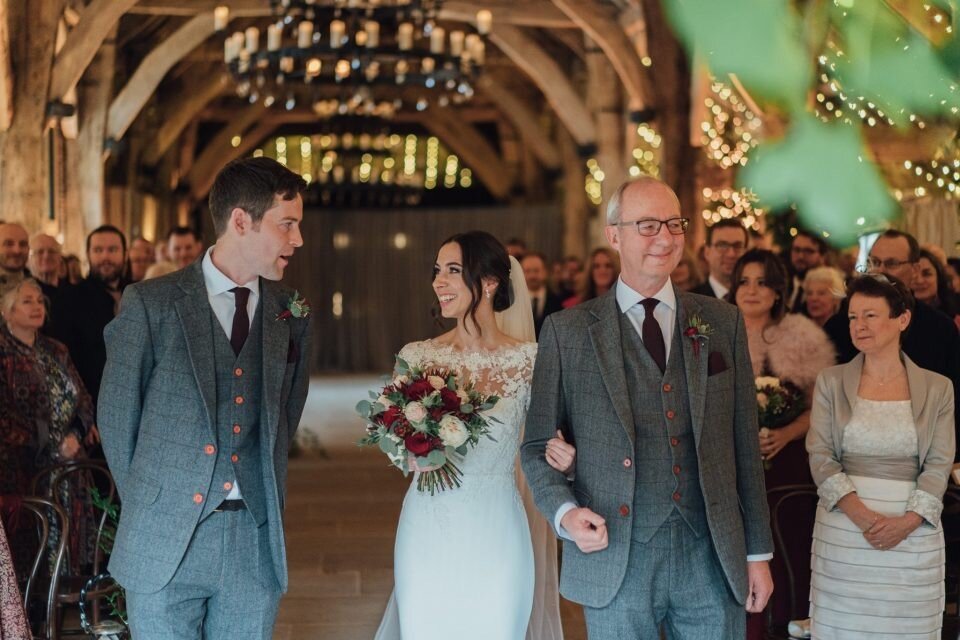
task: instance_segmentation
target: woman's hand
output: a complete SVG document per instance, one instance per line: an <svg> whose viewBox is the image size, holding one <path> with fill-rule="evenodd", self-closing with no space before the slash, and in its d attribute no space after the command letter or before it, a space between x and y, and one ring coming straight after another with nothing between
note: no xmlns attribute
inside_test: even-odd
<svg viewBox="0 0 960 640"><path fill-rule="evenodd" d="M425 473L439 469L441 465L429 465L421 467L417 464L416 460L416 456L408 453L408 465L411 471L422 473Z"/></svg>
<svg viewBox="0 0 960 640"><path fill-rule="evenodd" d="M62 458L66 460L72 460L77 458L81 450L81 444L75 433L69 433L62 440L59 448L59 452Z"/></svg>
<svg viewBox="0 0 960 640"><path fill-rule="evenodd" d="M759 440L761 453L764 460L771 460L793 439L792 435L788 432L788 427L770 429L766 428L759 430Z"/></svg>
<svg viewBox="0 0 960 640"><path fill-rule="evenodd" d="M550 466L559 471L565 475L569 475L575 470L576 454L576 448L568 443L567 444L561 430L556 430L557 438L553 438L548 441L546 445L545 454L546 459Z"/></svg>
<svg viewBox="0 0 960 640"><path fill-rule="evenodd" d="M922 518L911 510L899 517L880 516L876 521L864 534L865 539L876 549L885 550L892 549L909 536L922 522Z"/></svg>
<svg viewBox="0 0 960 640"><path fill-rule="evenodd" d="M84 444L89 447L91 447L101 442L99 431L96 425L91 425L84 439Z"/></svg>

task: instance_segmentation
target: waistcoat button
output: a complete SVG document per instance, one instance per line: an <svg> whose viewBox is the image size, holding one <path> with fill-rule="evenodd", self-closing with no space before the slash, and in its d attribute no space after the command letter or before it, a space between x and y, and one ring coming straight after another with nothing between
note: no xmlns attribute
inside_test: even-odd
<svg viewBox="0 0 960 640"><path fill-rule="evenodd" d="M681 471L681 467L678 465L674 465L673 468L673 472L675 475L679 475Z"/></svg>
<svg viewBox="0 0 960 640"><path fill-rule="evenodd" d="M235 463L238 462L239 458L240 457L236 454L232 454L234 455L231 455L231 461Z"/></svg>
<svg viewBox="0 0 960 640"><path fill-rule="evenodd" d="M213 455L215 452L215 447L211 444L207 444L204 448L204 452L208 455Z"/></svg>
<svg viewBox="0 0 960 640"><path fill-rule="evenodd" d="M672 410L668 410L666 413L666 417L671 420L675 418L676 413Z"/></svg>
<svg viewBox="0 0 960 640"><path fill-rule="evenodd" d="M241 377L243 374L243 369L238 367L239 368L235 368L234 373L235 377Z"/></svg>
<svg viewBox="0 0 960 640"><path fill-rule="evenodd" d="M203 502L203 498L202 494L198 493L196 493L193 497L193 501L197 504L199 504Z"/></svg>
<svg viewBox="0 0 960 640"><path fill-rule="evenodd" d="M674 437L670 437L670 444L675 447L678 446L679 442L678 438Z"/></svg>
<svg viewBox="0 0 960 640"><path fill-rule="evenodd" d="M624 504L619 507L619 511L620 515L624 517L628 516L630 511L628 506Z"/></svg>
<svg viewBox="0 0 960 640"><path fill-rule="evenodd" d="M239 424L234 424L233 427L233 431L235 434L239 434L241 430L241 428Z"/></svg>
<svg viewBox="0 0 960 640"><path fill-rule="evenodd" d="M672 497L675 502L679 502L681 498L681 494L679 492L675 492Z"/></svg>
<svg viewBox="0 0 960 640"><path fill-rule="evenodd" d="M630 468L632 465L632 460L628 458L625 458L623 462L623 466L626 468Z"/></svg>
<svg viewBox="0 0 960 640"><path fill-rule="evenodd" d="M665 383L662 388L664 392L671 392L672 390L672 385L668 383Z"/></svg>
<svg viewBox="0 0 960 640"><path fill-rule="evenodd" d="M232 489L233 488L233 484L230 482L226 482L223 484L223 488L228 491Z"/></svg>
<svg viewBox="0 0 960 640"><path fill-rule="evenodd" d="M244 398L241 396L236 396L235 401L236 404L238 405L242 405L244 402Z"/></svg>

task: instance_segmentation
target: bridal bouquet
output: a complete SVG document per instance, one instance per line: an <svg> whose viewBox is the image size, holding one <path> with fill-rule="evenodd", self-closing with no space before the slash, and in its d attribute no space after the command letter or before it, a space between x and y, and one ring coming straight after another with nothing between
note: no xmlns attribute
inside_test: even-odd
<svg viewBox="0 0 960 640"><path fill-rule="evenodd" d="M765 430L782 427L796 419L806 408L806 401L803 393L796 385L772 376L760 376L755 379L758 409L758 421L761 433ZM765 460L764 465L766 469L770 469L770 461Z"/></svg>
<svg viewBox="0 0 960 640"><path fill-rule="evenodd" d="M462 384L455 374L441 369L427 369L411 368L402 358L397 358L396 377L379 392L370 391L370 399L359 402L355 410L365 419L367 435L360 441L360 445L377 445L388 457L391 463L406 475L410 472L409 457L414 456L418 467L438 467L434 470L422 472L418 478L418 490L433 493L460 486L462 473L453 460L468 454L468 447L474 447L482 437L490 438L490 424L498 420L483 414L493 408L500 399L496 396L485 396L469 385Z"/></svg>

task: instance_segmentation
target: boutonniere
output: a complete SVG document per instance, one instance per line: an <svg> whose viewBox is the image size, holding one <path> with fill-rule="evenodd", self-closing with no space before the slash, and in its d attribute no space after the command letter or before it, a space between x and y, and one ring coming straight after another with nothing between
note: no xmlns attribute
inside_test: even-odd
<svg viewBox="0 0 960 640"><path fill-rule="evenodd" d="M707 323L698 315L695 314L688 317L687 321L687 325L682 334L691 339L695 355L699 356L701 344L705 343L712 331L712 327Z"/></svg>
<svg viewBox="0 0 960 640"><path fill-rule="evenodd" d="M290 318L305 318L309 316L311 312L311 308L308 302L296 290L287 303L286 308L276 316L276 320L286 320Z"/></svg>

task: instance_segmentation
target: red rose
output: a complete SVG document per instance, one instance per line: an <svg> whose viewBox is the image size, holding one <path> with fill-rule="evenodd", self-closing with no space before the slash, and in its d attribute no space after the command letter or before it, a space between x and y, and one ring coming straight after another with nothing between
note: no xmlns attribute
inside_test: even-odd
<svg viewBox="0 0 960 640"><path fill-rule="evenodd" d="M378 422L388 428L392 428L399 418L404 417L401 409L395 405L389 407L376 418Z"/></svg>
<svg viewBox="0 0 960 640"><path fill-rule="evenodd" d="M684 331L684 335L687 337L692 337L697 335L697 331L696 327L687 327Z"/></svg>
<svg viewBox="0 0 960 640"><path fill-rule="evenodd" d="M461 403L458 395L456 392L446 387L440 390L440 395L443 405L443 409L447 412L455 412L459 411Z"/></svg>
<svg viewBox="0 0 960 640"><path fill-rule="evenodd" d="M438 422L444 417L445 411L443 407L436 407L429 410L430 417L436 422Z"/></svg>
<svg viewBox="0 0 960 640"><path fill-rule="evenodd" d="M427 379L420 379L411 383L402 390L405 396L410 400L420 400L434 391L433 387Z"/></svg>
<svg viewBox="0 0 960 640"><path fill-rule="evenodd" d="M416 456L421 457L427 455L434 447L435 439L423 433L417 432L405 438L404 442L407 450Z"/></svg>
<svg viewBox="0 0 960 640"><path fill-rule="evenodd" d="M401 438L405 438L415 432L408 424L399 423L392 429L395 435Z"/></svg>

